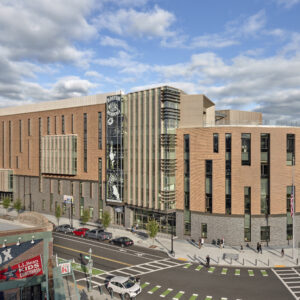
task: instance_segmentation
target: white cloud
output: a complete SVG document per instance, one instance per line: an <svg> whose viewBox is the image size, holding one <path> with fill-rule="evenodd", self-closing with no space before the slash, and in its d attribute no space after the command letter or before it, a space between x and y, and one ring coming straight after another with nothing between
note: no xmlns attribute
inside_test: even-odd
<svg viewBox="0 0 300 300"><path fill-rule="evenodd" d="M285 7L286 8L290 8L295 5L299 3L300 3L300 0L276 0L278 4Z"/></svg>
<svg viewBox="0 0 300 300"><path fill-rule="evenodd" d="M217 34L213 34L209 35L204 35L193 38L190 45L191 48L222 48L227 47L238 44L237 40L225 37L223 37Z"/></svg>
<svg viewBox="0 0 300 300"><path fill-rule="evenodd" d="M114 38L107 36L105 36L101 38L100 43L103 46L119 47L124 49L126 50L130 50L130 48L127 43L126 41L120 39Z"/></svg>
<svg viewBox="0 0 300 300"><path fill-rule="evenodd" d="M106 29L119 35L124 35L136 37L159 37L161 38L173 35L174 33L170 31L170 27L175 20L175 16L171 13L156 6L150 11L139 11L132 9L127 10L125 9L121 9L115 12L107 13L100 15L97 19L96 24L99 29Z"/></svg>
<svg viewBox="0 0 300 300"><path fill-rule="evenodd" d="M254 15L253 15L246 19L241 29L240 29L243 34L255 34L261 30L265 26L266 22L266 15L264 10L262 10L260 11Z"/></svg>

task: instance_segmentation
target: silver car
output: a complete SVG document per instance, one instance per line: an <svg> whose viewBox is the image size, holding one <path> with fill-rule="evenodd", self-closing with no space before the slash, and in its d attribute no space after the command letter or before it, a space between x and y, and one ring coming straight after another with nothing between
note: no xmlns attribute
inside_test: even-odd
<svg viewBox="0 0 300 300"><path fill-rule="evenodd" d="M85 237L88 238L96 239L101 240L110 240L112 237L112 233L108 232L103 231L105 230L99 229L94 229L86 232Z"/></svg>
<svg viewBox="0 0 300 300"><path fill-rule="evenodd" d="M74 228L69 225L69 224L62 224L64 225L57 226L55 230L58 232L68 233L72 233L74 229Z"/></svg>
<svg viewBox="0 0 300 300"><path fill-rule="evenodd" d="M107 288L110 294L113 292L116 293L123 295L125 299L128 299L136 297L137 295L141 293L141 287L139 283L133 280L130 277L116 276L112 278L111 278L107 286Z"/></svg>

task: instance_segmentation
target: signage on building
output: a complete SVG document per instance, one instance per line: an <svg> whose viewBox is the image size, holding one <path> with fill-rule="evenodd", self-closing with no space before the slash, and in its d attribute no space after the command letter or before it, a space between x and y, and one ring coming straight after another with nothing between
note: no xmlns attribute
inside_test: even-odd
<svg viewBox="0 0 300 300"><path fill-rule="evenodd" d="M67 263L60 263L59 265L61 269L61 274L63 275L71 273L71 263L69 262L65 262Z"/></svg>
<svg viewBox="0 0 300 300"><path fill-rule="evenodd" d="M69 204L73 203L73 196L68 195L64 195L63 198L65 204Z"/></svg>
<svg viewBox="0 0 300 300"><path fill-rule="evenodd" d="M12 280L21 279L34 276L42 275L43 271L41 257L40 255L37 256L29 259L17 264L0 271L0 280L7 280L5 281Z"/></svg>
<svg viewBox="0 0 300 300"><path fill-rule="evenodd" d="M107 97L107 104L106 108L107 116L106 153L107 160L106 169L106 175L107 179L106 184L106 194L107 192L106 200L116 202L122 202L123 194L123 137L122 128L123 118L121 110L122 96L120 95L113 95Z"/></svg>
<svg viewBox="0 0 300 300"><path fill-rule="evenodd" d="M8 263L20 255L29 250L37 244L43 240L41 239L37 239L39 240L34 240L34 244L30 241L25 242L21 242L20 245L16 245L16 244L0 249L0 268L3 266L7 265Z"/></svg>

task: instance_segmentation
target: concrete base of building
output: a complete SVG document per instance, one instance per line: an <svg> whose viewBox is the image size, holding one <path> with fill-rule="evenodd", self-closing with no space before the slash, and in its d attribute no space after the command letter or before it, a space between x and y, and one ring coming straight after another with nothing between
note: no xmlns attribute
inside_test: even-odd
<svg viewBox="0 0 300 300"><path fill-rule="evenodd" d="M268 243L269 246L281 246L292 245L292 240L287 240L287 217L284 215L271 215L267 217L263 215L259 216L251 216L251 241L245 241L244 234L244 216L220 215L209 214L191 213L191 231L190 235L184 235L184 218L183 211L177 211L176 226L176 233L179 238L190 238L198 241L201 236L202 232L201 233L202 224L207 224L207 238L205 238L205 243L212 243L218 239L223 239L226 245L236 246L240 247L242 244L244 248L247 243L252 247L256 249L257 242L263 243L265 245L267 242L261 240L261 226L270 226L270 239ZM296 224L295 227L295 245L296 247L300 246L300 215L295 215Z"/></svg>

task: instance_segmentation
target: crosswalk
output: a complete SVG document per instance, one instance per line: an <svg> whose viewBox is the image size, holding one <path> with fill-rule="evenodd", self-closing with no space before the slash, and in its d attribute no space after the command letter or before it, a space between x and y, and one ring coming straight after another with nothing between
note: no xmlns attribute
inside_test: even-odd
<svg viewBox="0 0 300 300"><path fill-rule="evenodd" d="M298 268L279 268L281 269L274 268L276 269L272 269L272 270L279 279L285 286L290 292L294 297L296 299L300 299L300 269Z"/></svg>
<svg viewBox="0 0 300 300"><path fill-rule="evenodd" d="M259 269L261 270L256 269L255 271L251 269L247 269L245 268L241 269L237 268L236 269L232 268L221 267L215 268L217 267L212 267L206 268L202 265L196 265L189 263L187 263L183 265L183 270L192 269L199 272L200 271L206 271L209 273L219 273L222 275L229 275L231 274L235 276L241 276L242 274L247 275L250 277L254 277L255 275L259 276L268 277L269 275L267 270Z"/></svg>

